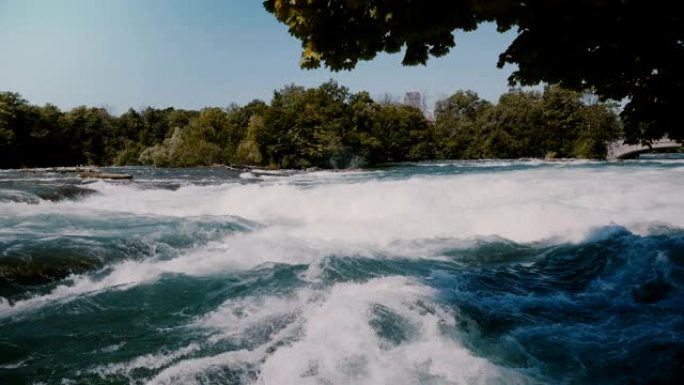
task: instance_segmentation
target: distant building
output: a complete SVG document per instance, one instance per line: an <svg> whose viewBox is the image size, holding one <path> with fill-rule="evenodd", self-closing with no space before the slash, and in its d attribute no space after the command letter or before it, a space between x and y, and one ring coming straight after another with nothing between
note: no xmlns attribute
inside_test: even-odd
<svg viewBox="0 0 684 385"><path fill-rule="evenodd" d="M428 121L433 122L435 121L435 115L434 110L430 109L426 109L423 114Z"/></svg>
<svg viewBox="0 0 684 385"><path fill-rule="evenodd" d="M422 109L422 105L421 94L418 92L406 92L404 99L404 104L407 105L412 106L419 109Z"/></svg>

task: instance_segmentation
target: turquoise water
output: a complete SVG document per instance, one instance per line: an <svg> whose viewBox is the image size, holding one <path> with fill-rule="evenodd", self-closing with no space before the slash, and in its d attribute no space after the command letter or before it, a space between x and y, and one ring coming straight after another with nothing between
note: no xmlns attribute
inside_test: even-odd
<svg viewBox="0 0 684 385"><path fill-rule="evenodd" d="M92 181L53 171L0 171L0 384L647 384L679 384L684 382L684 156L653 155L639 159L613 163L582 161L488 161L403 164L381 169L343 172L243 171L220 168L177 169L111 168L133 174L133 181Z"/></svg>

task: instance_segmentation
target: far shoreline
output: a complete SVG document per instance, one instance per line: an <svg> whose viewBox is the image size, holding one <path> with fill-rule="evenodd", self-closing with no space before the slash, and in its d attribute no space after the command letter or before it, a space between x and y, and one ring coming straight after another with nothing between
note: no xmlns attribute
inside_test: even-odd
<svg viewBox="0 0 684 385"><path fill-rule="evenodd" d="M338 172L374 170L423 164L427 165L432 164L460 162L467 163L508 162L568 163L573 162L602 163L616 163L628 160L638 159L639 156L632 158L616 159L560 158L536 158L532 157L512 158L484 158L474 159L470 158L456 159L436 159L413 161L387 162L367 167L333 168L316 167L298 168L284 168L253 165L236 165L222 164L179 166L160 166L140 164L132 165L87 165L65 166L21 167L0 169L0 171L31 172L39 172L64 174L95 173L100 169L131 169L140 168L163 169L225 169L240 172L250 172L254 171L267 172L271 171L308 172L327 171ZM659 151L641 153L640 155L651 154L680 154L684 157L684 150Z"/></svg>

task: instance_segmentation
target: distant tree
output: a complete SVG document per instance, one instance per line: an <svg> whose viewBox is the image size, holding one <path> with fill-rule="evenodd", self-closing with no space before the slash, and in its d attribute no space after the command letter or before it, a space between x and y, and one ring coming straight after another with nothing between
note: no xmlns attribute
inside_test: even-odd
<svg viewBox="0 0 684 385"><path fill-rule="evenodd" d="M616 112L617 106L609 104L592 104L583 107L578 113L579 123L577 138L571 155L578 158L605 159L607 152L606 142L617 140L622 137L622 126L620 121Z"/></svg>
<svg viewBox="0 0 684 385"><path fill-rule="evenodd" d="M383 105L374 112L372 128L370 134L378 141L379 145L371 154L372 163L395 162L409 160L420 160L419 155L426 153L426 149L416 148L420 141L428 138L428 123L420 110L414 107L402 105Z"/></svg>
<svg viewBox="0 0 684 385"><path fill-rule="evenodd" d="M67 145L68 151L76 153L80 152L81 155L78 163L94 165L101 164L108 164L114 152L113 127L113 119L105 109L82 106L75 108L64 114L62 123L67 134L67 137L73 138L73 141Z"/></svg>
<svg viewBox="0 0 684 385"><path fill-rule="evenodd" d="M229 106L226 110L231 121L236 127L246 127L250 122L252 116L257 115L262 116L269 107L266 103L260 100L254 100L242 107L235 104Z"/></svg>
<svg viewBox="0 0 684 385"><path fill-rule="evenodd" d="M144 129L139 132L139 141L146 146L153 145L162 141L173 133L175 128L187 124L187 119L181 124L172 124L169 119L174 109L172 108L162 109L156 109L151 107L147 107L140 113L144 123Z"/></svg>
<svg viewBox="0 0 684 385"><path fill-rule="evenodd" d="M433 136L436 158L482 158L563 157L603 158L606 153L606 143L619 137L621 133L619 122L614 105L596 102L588 106L581 101L591 99L579 93L551 85L542 92L514 89L502 95L496 105L481 100L471 91L460 91L448 98L437 103L436 118L433 128Z"/></svg>
<svg viewBox="0 0 684 385"><path fill-rule="evenodd" d="M233 158L233 163L240 165L254 165L259 166L264 165L264 157L261 150L260 138L265 130L264 119L259 115L254 114L250 116L250 119L248 123L245 136L239 143Z"/></svg>
<svg viewBox="0 0 684 385"><path fill-rule="evenodd" d="M481 99L474 91L460 91L447 98L436 103L433 134L436 145L436 157L441 158L459 158L464 156L468 148L473 146L472 142L478 140L478 133L482 130L480 118L487 109L491 108L491 103Z"/></svg>
<svg viewBox="0 0 684 385"><path fill-rule="evenodd" d="M43 166L66 165L70 164L79 156L78 151L63 151L68 147L73 139L62 125L63 112L53 104L46 104L45 106L39 107L35 107L37 112L37 119L30 135L30 143L25 144L31 149L32 157L26 159L27 165L34 166Z"/></svg>
<svg viewBox="0 0 684 385"><path fill-rule="evenodd" d="M208 166L220 162L220 154L221 150L218 145L205 139L204 134L207 134L200 125L191 125L184 127L176 127L172 135L161 143L147 148L140 155L140 162L144 164L149 164L160 167L179 167Z"/></svg>
<svg viewBox="0 0 684 385"><path fill-rule="evenodd" d="M544 138L546 143L542 145L549 152L553 152L558 156L563 157L567 157L571 156L574 143L577 139L579 122L579 111L583 106L580 100L581 94L562 88L557 85L550 85L545 88L542 97L542 118L544 128L549 134L538 137Z"/></svg>
<svg viewBox="0 0 684 385"><path fill-rule="evenodd" d="M26 126L24 114L28 104L19 94L10 92L0 93L0 167L4 168L13 167L17 165L18 152L21 146L21 134L22 126Z"/></svg>

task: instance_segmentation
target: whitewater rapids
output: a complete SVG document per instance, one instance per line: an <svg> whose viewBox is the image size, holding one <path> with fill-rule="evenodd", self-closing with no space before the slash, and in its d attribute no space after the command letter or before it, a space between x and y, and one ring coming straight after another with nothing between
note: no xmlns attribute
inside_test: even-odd
<svg viewBox="0 0 684 385"><path fill-rule="evenodd" d="M0 383L259 384L615 384L627 382L673 381L681 377L684 339L684 157L669 155L615 163L580 161L492 161L403 164L384 169L346 172L242 171L209 168L169 170L128 167L125 172L134 174L134 182L104 181L89 183L49 172L0 171Z"/></svg>

